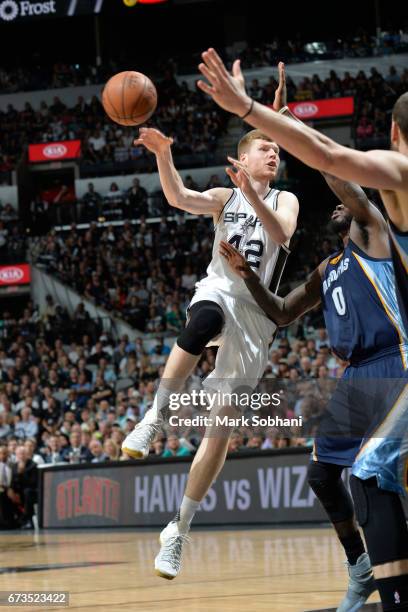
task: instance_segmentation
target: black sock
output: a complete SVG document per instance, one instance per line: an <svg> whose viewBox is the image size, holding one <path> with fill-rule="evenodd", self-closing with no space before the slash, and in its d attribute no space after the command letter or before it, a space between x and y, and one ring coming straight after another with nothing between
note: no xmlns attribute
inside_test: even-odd
<svg viewBox="0 0 408 612"><path fill-rule="evenodd" d="M359 532L355 531L352 535L349 535L345 537L339 537L341 543L344 548L348 561L350 565L355 565L360 556L365 552L365 547L363 541Z"/></svg>
<svg viewBox="0 0 408 612"><path fill-rule="evenodd" d="M396 576L383 579L377 579L376 582L377 587L380 594L384 612L399 611L404 611L408 610L408 574Z"/></svg>

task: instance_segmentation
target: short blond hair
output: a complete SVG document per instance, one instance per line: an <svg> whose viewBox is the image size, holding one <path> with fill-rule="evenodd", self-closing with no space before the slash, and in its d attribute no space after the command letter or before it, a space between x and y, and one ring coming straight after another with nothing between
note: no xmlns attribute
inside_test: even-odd
<svg viewBox="0 0 408 612"><path fill-rule="evenodd" d="M238 159L242 153L245 153L254 140L260 139L265 140L270 142L274 142L273 139L268 136L258 129L256 129L248 132L242 137L238 144Z"/></svg>

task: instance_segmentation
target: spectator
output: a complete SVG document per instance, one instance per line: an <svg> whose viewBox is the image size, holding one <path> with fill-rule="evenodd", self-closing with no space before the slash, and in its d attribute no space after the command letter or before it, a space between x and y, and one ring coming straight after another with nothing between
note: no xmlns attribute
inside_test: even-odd
<svg viewBox="0 0 408 612"><path fill-rule="evenodd" d="M94 463L106 462L109 458L105 453L102 445L100 441L96 439L92 439L89 445L89 449L92 455L91 462Z"/></svg>
<svg viewBox="0 0 408 612"><path fill-rule="evenodd" d="M157 456L162 456L163 458L164 447L164 443L162 439L157 439L153 441L152 446L151 454Z"/></svg>
<svg viewBox="0 0 408 612"><path fill-rule="evenodd" d="M193 290L194 286L197 281L197 274L193 273L192 270L191 266L187 266L184 268L184 272L181 279L181 286L185 289L189 290Z"/></svg>
<svg viewBox="0 0 408 612"><path fill-rule="evenodd" d="M44 458L39 454L35 452L37 445L36 440L34 439L28 438L30 439L26 439L24 443L24 447L26 451L26 455L28 460L32 460L37 466L39 465L43 465L44 463Z"/></svg>
<svg viewBox="0 0 408 612"><path fill-rule="evenodd" d="M113 391L111 387L105 382L102 376L98 375L96 378L94 387L92 397L97 403L102 400L106 399L110 400L113 396Z"/></svg>
<svg viewBox="0 0 408 612"><path fill-rule="evenodd" d="M15 463L16 461L16 449L18 444L18 440L17 439L13 437L14 438L9 438L8 443L8 459L10 464Z"/></svg>
<svg viewBox="0 0 408 612"><path fill-rule="evenodd" d="M364 116L362 116L359 121L356 131L357 135L358 138L363 139L371 137L374 133L374 126L372 122L370 121L368 117Z"/></svg>
<svg viewBox="0 0 408 612"><path fill-rule="evenodd" d="M246 448L255 449L261 449L264 442L264 437L260 434L253 433L250 437L247 443Z"/></svg>
<svg viewBox="0 0 408 612"><path fill-rule="evenodd" d="M0 440L4 440L5 439L10 435L11 431L10 425L9 425L7 417L7 413L4 411L5 412L0 412ZM6 397L3 401L8 403ZM4 404L2 405L6 405L8 404Z"/></svg>
<svg viewBox="0 0 408 612"><path fill-rule="evenodd" d="M171 457L177 457L188 456L191 454L189 450L181 446L179 438L175 435L169 435L167 441L166 448L162 454L162 458Z"/></svg>
<svg viewBox="0 0 408 612"><path fill-rule="evenodd" d="M193 179L191 175L187 175L184 180L184 184L186 188L191 190L194 191L199 191L199 189L198 185Z"/></svg>
<svg viewBox="0 0 408 612"><path fill-rule="evenodd" d="M223 187L223 186L218 175L217 174L213 174L210 178L208 183L206 187L206 190Z"/></svg>
<svg viewBox="0 0 408 612"><path fill-rule="evenodd" d="M146 189L140 185L140 182L138 178L133 178L132 185L127 192L126 197L127 210L127 214L128 218L134 218L138 219L142 216L148 216L148 197Z"/></svg>
<svg viewBox="0 0 408 612"><path fill-rule="evenodd" d="M108 461L108 460L115 461L119 460L120 454L118 446L114 441L114 440L110 438L106 440L105 441L103 447L104 454L105 456L105 460Z"/></svg>
<svg viewBox="0 0 408 612"><path fill-rule="evenodd" d="M59 464L65 461L63 457L60 437L56 435L52 435L48 438L46 447L44 450L44 460L46 464Z"/></svg>
<svg viewBox="0 0 408 612"><path fill-rule="evenodd" d="M29 407L26 407L21 410L21 420L18 421L15 427L15 435L19 438L36 438L38 431L38 424Z"/></svg>
<svg viewBox="0 0 408 612"><path fill-rule="evenodd" d="M109 190L105 195L105 202L112 204L110 205L115 205L117 206L122 204L123 202L123 194L121 190L119 188L116 182L112 182Z"/></svg>
<svg viewBox="0 0 408 612"><path fill-rule="evenodd" d="M228 445L227 453L229 454L237 452L241 450L243 446L243 441L242 434L237 430L235 430L231 435L229 440Z"/></svg>
<svg viewBox="0 0 408 612"><path fill-rule="evenodd" d="M34 505L37 501L38 474L37 469L37 465L30 459L28 459L26 450L24 446L17 446L16 451L16 461L12 466L12 478L10 496L12 500L21 510L21 516L20 518L23 528L33 528L32 518L34 513Z"/></svg>
<svg viewBox="0 0 408 612"><path fill-rule="evenodd" d="M58 428L61 424L62 420L61 410L54 398L50 397L47 403L46 409L41 411L41 425L44 431L48 432L50 434L54 434ZM66 403L66 407L72 409L74 403L75 403L76 395L75 390L71 390L68 395L69 396L74 397L74 402L68 400L69 404Z"/></svg>
<svg viewBox="0 0 408 612"><path fill-rule="evenodd" d="M105 361L110 361L111 356L109 351L104 348L101 338L106 338L106 336L101 336L99 340L91 350L90 358L89 356L88 361L89 364L97 365L101 359L107 360Z"/></svg>
<svg viewBox="0 0 408 612"><path fill-rule="evenodd" d="M329 340L327 332L328 331L324 328L320 328L317 330L318 336L318 337L316 341L316 349L319 350L323 347L329 347Z"/></svg>
<svg viewBox="0 0 408 612"><path fill-rule="evenodd" d="M101 214L102 206L102 196L94 189L94 185L92 182L88 184L88 190L83 196L81 200L82 209L81 210L81 219L84 221L89 221L94 220Z"/></svg>
<svg viewBox="0 0 408 612"><path fill-rule="evenodd" d="M103 161L107 155L106 144L106 140L104 134L99 130L95 130L91 136L88 141L92 151L95 161Z"/></svg>
<svg viewBox="0 0 408 612"><path fill-rule="evenodd" d="M166 329L175 333L179 333L181 326L181 321L179 309L175 303L173 303L169 306L165 315L166 323Z"/></svg>
<svg viewBox="0 0 408 612"><path fill-rule="evenodd" d="M8 450L6 446L0 446L0 529L14 529L17 525L16 509L10 497L10 491L12 479L12 470L8 462Z"/></svg>
<svg viewBox="0 0 408 612"><path fill-rule="evenodd" d="M253 79L249 87L249 94L251 98L253 98L258 101L261 101L262 95L262 89L259 83L259 80L255 78L256 79Z"/></svg>
<svg viewBox="0 0 408 612"><path fill-rule="evenodd" d="M18 215L16 211L9 202L1 209L0 214L0 220L6 224L17 221L18 219Z"/></svg>
<svg viewBox="0 0 408 612"><path fill-rule="evenodd" d="M70 463L81 463L91 461L92 455L88 448L87 448L81 444L81 436L80 432L76 431L72 431L69 437L70 444L62 450L62 456L64 460Z"/></svg>

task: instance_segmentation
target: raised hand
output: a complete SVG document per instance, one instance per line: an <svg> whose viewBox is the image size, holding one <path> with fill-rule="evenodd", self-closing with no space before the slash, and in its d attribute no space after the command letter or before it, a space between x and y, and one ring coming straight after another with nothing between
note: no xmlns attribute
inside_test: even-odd
<svg viewBox="0 0 408 612"><path fill-rule="evenodd" d="M285 65L283 62L279 62L278 66L279 78L279 82L278 86L276 90L273 105L273 110L278 111L287 105L287 93L286 80Z"/></svg>
<svg viewBox="0 0 408 612"><path fill-rule="evenodd" d="M253 201L251 200L258 197L256 192L252 185L251 180L245 165L241 162L231 157L228 157L228 161L232 164L233 168L227 167L225 170L227 174L235 185L243 192L249 201Z"/></svg>
<svg viewBox="0 0 408 612"><path fill-rule="evenodd" d="M134 145L137 146L141 145L145 146L148 150L157 155L165 151L170 148L173 142L173 139L166 136L161 132L154 128L141 128L139 131L139 137L134 141Z"/></svg>
<svg viewBox="0 0 408 612"><path fill-rule="evenodd" d="M221 240L219 248L219 252L229 265L234 272L243 279L247 278L252 274L251 269L248 263L244 257L237 249L227 242Z"/></svg>
<svg viewBox="0 0 408 612"><path fill-rule="evenodd" d="M199 70L208 81L209 84L199 79L197 84L200 89L212 97L215 102L221 107L230 112L242 116L248 111L251 105L251 98L246 94L245 87L245 81L240 66L240 60L236 60L233 65L232 74L227 71L225 66L218 54L214 49L211 48L202 53L203 63L199 63Z"/></svg>

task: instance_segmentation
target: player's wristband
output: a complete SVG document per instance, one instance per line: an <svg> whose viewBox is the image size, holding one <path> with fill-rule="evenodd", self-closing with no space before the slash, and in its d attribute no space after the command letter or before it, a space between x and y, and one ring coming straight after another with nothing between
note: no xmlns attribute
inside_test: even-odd
<svg viewBox="0 0 408 612"><path fill-rule="evenodd" d="M244 119L252 112L254 105L254 99L252 99L251 102L251 104L248 111L242 116L239 118Z"/></svg>

